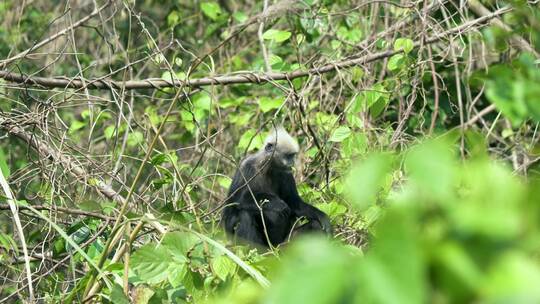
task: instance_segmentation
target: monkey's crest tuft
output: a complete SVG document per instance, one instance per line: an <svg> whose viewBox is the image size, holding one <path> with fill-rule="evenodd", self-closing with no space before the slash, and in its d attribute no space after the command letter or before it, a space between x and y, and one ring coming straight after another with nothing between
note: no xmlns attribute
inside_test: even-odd
<svg viewBox="0 0 540 304"><path fill-rule="evenodd" d="M284 128L280 126L270 131L270 133L266 139L264 144L266 145L271 144L275 145L277 150L284 151L291 153L298 153L299 149L299 146L296 140L291 136L289 134Z"/></svg>

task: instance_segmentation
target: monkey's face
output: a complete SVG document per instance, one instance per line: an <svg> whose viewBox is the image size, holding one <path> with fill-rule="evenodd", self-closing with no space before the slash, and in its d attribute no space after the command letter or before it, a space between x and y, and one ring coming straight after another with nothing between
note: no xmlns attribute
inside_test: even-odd
<svg viewBox="0 0 540 304"><path fill-rule="evenodd" d="M265 151L268 156L272 158L272 164L273 166L283 170L290 170L294 167L296 159L297 152L292 149L287 149L287 147L280 147L278 144L277 146L273 143L267 143L265 147Z"/></svg>

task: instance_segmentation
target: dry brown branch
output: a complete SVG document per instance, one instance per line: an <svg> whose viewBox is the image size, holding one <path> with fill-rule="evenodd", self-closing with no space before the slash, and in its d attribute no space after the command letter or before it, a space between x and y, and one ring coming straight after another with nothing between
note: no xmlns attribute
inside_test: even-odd
<svg viewBox="0 0 540 304"><path fill-rule="evenodd" d="M79 215L88 216L105 220L111 220L114 218L101 214L101 213L82 210L70 208L61 207L57 206L37 205L32 205L32 208L38 210L56 211L69 214L75 215ZM9 205L0 204L0 210L9 210ZM31 210L27 207L19 204L18 209L23 210Z"/></svg>
<svg viewBox="0 0 540 304"><path fill-rule="evenodd" d="M517 34L512 34L510 38L511 42L517 47L523 51L532 53L536 58L540 58L540 54L531 46L529 42L522 37ZM481 16L486 16L492 13L483 5L479 1L475 0L470 0L468 3L469 7L476 15ZM498 18L493 18L490 22L495 25L499 27L505 31L511 33L514 31L506 24Z"/></svg>
<svg viewBox="0 0 540 304"><path fill-rule="evenodd" d="M46 143L45 141L41 140L36 136L24 130L23 128L9 124L6 120L0 117L0 129L4 130L9 134L18 137L35 149L38 154L44 159L50 159L56 163L62 164L63 168L80 181L84 181L89 185L93 187L100 193L111 200L121 203L125 203L125 198L113 189L110 185L106 184L103 180L95 179L91 182L85 181L85 177L88 175L84 168L77 164L77 162L67 155L59 151L57 151Z"/></svg>
<svg viewBox="0 0 540 304"><path fill-rule="evenodd" d="M76 28L80 26L100 13L109 6L112 2L112 0L108 0L105 4L98 8L94 9L90 14L85 17L74 23L70 26L37 43L30 48L11 57L0 61L0 68L4 68L10 63L19 59L23 58L28 55L32 52L50 43L72 31Z"/></svg>
<svg viewBox="0 0 540 304"><path fill-rule="evenodd" d="M222 75L192 79L185 81L170 81L158 78L152 78L141 80L118 81L98 79L88 79L84 81L79 78L70 79L66 78L34 77L30 77L8 71L0 71L0 78L12 82L23 84L26 86L41 86L47 88L77 88L102 89L121 88L130 90L137 89L145 89L188 86L186 87L196 87L212 85L221 85L255 83L263 83L281 80L288 80L327 73L342 69L364 64L390 57L394 55L402 52L402 50L387 50L353 59L343 60L307 70L298 70L287 73L270 72L266 73L254 72L245 72L234 74ZM449 36L457 34L461 34L480 27L484 25L489 21L512 10L510 7L504 7L494 12L470 21L441 33L433 35L427 38L424 43L429 44L442 40ZM420 46L420 42L418 41L413 44L416 49Z"/></svg>

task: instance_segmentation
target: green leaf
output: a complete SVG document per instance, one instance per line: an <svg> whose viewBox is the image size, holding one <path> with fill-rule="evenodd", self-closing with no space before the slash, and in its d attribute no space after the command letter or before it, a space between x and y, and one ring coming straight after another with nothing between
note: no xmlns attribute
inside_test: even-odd
<svg viewBox="0 0 540 304"><path fill-rule="evenodd" d="M500 257L489 271L489 275L482 289L486 295L486 303L540 303L540 290L538 287L540 284L540 269L535 258L521 252L509 252Z"/></svg>
<svg viewBox="0 0 540 304"><path fill-rule="evenodd" d="M70 236L76 244L80 244L87 240L90 237L91 231L88 226L82 226L73 233ZM70 243L66 243L66 251L71 251L73 248Z"/></svg>
<svg viewBox="0 0 540 304"><path fill-rule="evenodd" d="M77 131L81 129L86 126L86 123L82 121L74 120L71 124L69 130L69 134L73 134Z"/></svg>
<svg viewBox="0 0 540 304"><path fill-rule="evenodd" d="M273 29L268 29L263 35L263 39L268 40L272 40L278 43L285 41L290 38L291 34L289 31L285 31Z"/></svg>
<svg viewBox="0 0 540 304"><path fill-rule="evenodd" d="M211 260L211 266L213 271L221 280L225 281L228 275L232 274L236 271L236 267L237 265L225 255L220 255Z"/></svg>
<svg viewBox="0 0 540 304"><path fill-rule="evenodd" d="M167 25L169 26L173 26L177 25L180 21L181 16L180 15L178 11L174 10L175 11L171 11L167 17Z"/></svg>
<svg viewBox="0 0 540 304"><path fill-rule="evenodd" d="M178 65L176 66L181 67L183 62L182 58L178 57L176 57L174 61L175 65Z"/></svg>
<svg viewBox="0 0 540 304"><path fill-rule="evenodd" d="M120 285L116 284L114 284L111 291L110 298L111 302L117 304L128 304L131 302L130 301L126 295L124 294L123 289Z"/></svg>
<svg viewBox="0 0 540 304"><path fill-rule="evenodd" d="M8 234L0 233L0 247L3 247L6 251L13 250L17 254L19 254L19 247L16 241ZM63 239L59 239L58 241L63 241Z"/></svg>
<svg viewBox="0 0 540 304"><path fill-rule="evenodd" d="M200 4L201 11L202 10L204 15L213 20L217 20L218 18L222 13L220 6L215 2L204 2Z"/></svg>
<svg viewBox="0 0 540 304"><path fill-rule="evenodd" d="M360 266L356 273L360 280L357 284L359 289L357 293L358 297L354 303L399 303L407 304L426 303L426 280L421 249L418 239L418 235L413 218L407 210L401 210L393 207L376 225L375 233L377 237L372 244L365 258L360 261Z"/></svg>
<svg viewBox="0 0 540 304"><path fill-rule="evenodd" d="M127 144L129 147L133 147L144 142L144 134L138 131L134 131L128 135Z"/></svg>
<svg viewBox="0 0 540 304"><path fill-rule="evenodd" d="M262 147L264 140L261 134L260 133L256 135L256 131L251 129L243 133L243 134L240 139L238 144L238 148L243 151L244 150L250 151Z"/></svg>
<svg viewBox="0 0 540 304"><path fill-rule="evenodd" d="M278 98L272 99L268 97L260 97L258 101L261 111L265 113L271 110L279 108L282 104L283 104L284 100L283 98Z"/></svg>
<svg viewBox="0 0 540 304"><path fill-rule="evenodd" d="M177 287L181 286L186 275L188 270L187 264L178 264L174 263L169 266L167 273L168 273L168 281L173 287Z"/></svg>
<svg viewBox="0 0 540 304"><path fill-rule="evenodd" d="M360 210L363 210L376 203L377 195L383 187L384 183L391 172L393 159L392 155L380 153L372 155L354 167L346 180L347 192L352 204Z"/></svg>
<svg viewBox="0 0 540 304"><path fill-rule="evenodd" d="M165 248L175 257L178 261L183 262L187 261L188 252L192 250L195 245L202 243L196 236L191 233L186 232L174 231L175 232L170 232L165 235L161 244Z"/></svg>
<svg viewBox="0 0 540 304"><path fill-rule="evenodd" d="M352 79L353 81L358 82L364 75L364 70L360 67L356 66L351 69Z"/></svg>
<svg viewBox="0 0 540 304"><path fill-rule="evenodd" d="M271 54L269 58L269 63L272 67L273 66L283 63L283 59L280 57L274 54Z"/></svg>
<svg viewBox="0 0 540 304"><path fill-rule="evenodd" d="M404 61L405 56L402 54L395 54L397 55L393 55L389 60L387 66L389 70L394 71L402 68L404 65L405 59Z"/></svg>
<svg viewBox="0 0 540 304"><path fill-rule="evenodd" d="M164 163L169 161L169 155L164 153L158 153L158 154L152 157L151 160L151 164L156 165L154 166L160 165Z"/></svg>
<svg viewBox="0 0 540 304"><path fill-rule="evenodd" d="M321 203L316 205L316 207L325 213L332 219L333 219L341 215L346 213L347 209L347 207L340 204L336 202L332 202L330 203Z"/></svg>
<svg viewBox="0 0 540 304"><path fill-rule="evenodd" d="M111 125L109 126L107 126L104 131L104 135L106 139L110 139L115 135L116 127L117 126Z"/></svg>
<svg viewBox="0 0 540 304"><path fill-rule="evenodd" d="M414 44L412 40L407 38L398 38L394 43L394 50L396 51L403 50L405 53L406 54L410 53L413 49L414 48Z"/></svg>
<svg viewBox="0 0 540 304"><path fill-rule="evenodd" d="M171 258L165 247L161 246L156 247L154 244L147 244L135 251L131 257L130 267L140 279L150 284L160 283L166 279L168 274L167 271Z"/></svg>
<svg viewBox="0 0 540 304"><path fill-rule="evenodd" d="M352 135L345 139L342 143L341 153L343 157L347 158L351 158L364 153L367 151L368 144L368 140L366 135L362 133L353 133Z"/></svg>
<svg viewBox="0 0 540 304"><path fill-rule="evenodd" d="M234 13L233 12L233 17L237 22L242 23L243 23L248 20L248 16L243 12L238 11Z"/></svg>
<svg viewBox="0 0 540 304"><path fill-rule="evenodd" d="M354 261L343 247L336 246L323 239L308 238L294 243L288 250L288 255L280 262L281 266L278 275L279 280L273 281L271 292L266 293L266 298L256 303L306 303L315 304L338 303L363 303L359 301L355 302L347 298L348 291L353 291L347 286L353 286L356 273L352 272L351 262Z"/></svg>
<svg viewBox="0 0 540 304"><path fill-rule="evenodd" d="M184 72L180 72L174 73L174 74L169 71L165 71L164 73L163 71L161 78L166 81L173 83L174 81L181 80L185 80L186 78L186 76Z"/></svg>
<svg viewBox="0 0 540 304"><path fill-rule="evenodd" d="M351 131L349 127L345 126L340 126L342 127L338 127L332 134L329 140L329 141L334 142L340 142L349 137L351 133Z"/></svg>
<svg viewBox="0 0 540 304"><path fill-rule="evenodd" d="M405 167L410 176L412 181L419 191L422 189L422 193L438 201L450 201L453 197L455 182L455 169L458 165L455 160L453 152L450 148L450 143L442 139L435 141L428 141L412 148L407 155L405 161ZM437 155L437 157L432 156Z"/></svg>

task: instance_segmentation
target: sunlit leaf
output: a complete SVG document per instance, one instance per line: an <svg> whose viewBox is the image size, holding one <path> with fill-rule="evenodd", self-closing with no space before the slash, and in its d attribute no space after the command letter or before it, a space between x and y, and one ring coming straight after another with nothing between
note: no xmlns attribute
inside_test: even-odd
<svg viewBox="0 0 540 304"><path fill-rule="evenodd" d="M291 35L291 33L292 32L273 29L269 29L263 34L263 38L266 40L272 40L278 43L285 41L289 39Z"/></svg>
<svg viewBox="0 0 540 304"><path fill-rule="evenodd" d="M237 265L225 255L220 255L212 259L211 265L212 269L217 276L222 280L226 280L227 276L234 273Z"/></svg>
<svg viewBox="0 0 540 304"><path fill-rule="evenodd" d="M201 4L200 2L200 7L205 16L209 17L210 19L214 20L218 19L219 15L223 14L222 13L221 9L218 3L214 2L202 2Z"/></svg>
<svg viewBox="0 0 540 304"><path fill-rule="evenodd" d="M407 38L398 38L394 43L394 50L396 51L403 50L406 54L411 52L414 47L414 44L412 40Z"/></svg>
<svg viewBox="0 0 540 304"><path fill-rule="evenodd" d="M153 244L147 244L137 250L131 255L130 266L140 279L149 283L157 283L167 279L167 271L170 261L170 256L167 250L162 246L157 247Z"/></svg>
<svg viewBox="0 0 540 304"><path fill-rule="evenodd" d="M342 142L342 141L350 136L351 132L350 128L346 126L340 126L333 132L329 140L329 141L334 142Z"/></svg>

